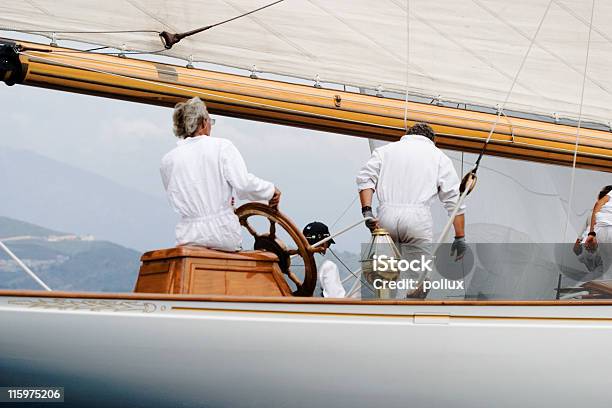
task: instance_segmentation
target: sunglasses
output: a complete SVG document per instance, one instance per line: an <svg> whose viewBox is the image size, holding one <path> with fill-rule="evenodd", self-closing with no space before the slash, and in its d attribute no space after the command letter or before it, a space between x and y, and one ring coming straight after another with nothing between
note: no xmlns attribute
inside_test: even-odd
<svg viewBox="0 0 612 408"><path fill-rule="evenodd" d="M210 121L211 126L214 126L216 122L216 119L214 118L209 118L209 123Z"/></svg>

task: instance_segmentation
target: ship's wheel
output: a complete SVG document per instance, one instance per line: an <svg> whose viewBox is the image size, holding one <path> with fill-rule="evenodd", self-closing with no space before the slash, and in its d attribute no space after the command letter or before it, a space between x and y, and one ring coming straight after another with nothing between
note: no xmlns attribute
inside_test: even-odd
<svg viewBox="0 0 612 408"><path fill-rule="evenodd" d="M288 280L292 282L297 288L292 294L296 296L312 296L315 289L317 277L316 264L314 258L314 254L318 249L311 247L299 228L285 215L265 204L259 203L248 203L237 208L235 212L239 219L240 223L254 238L254 249L268 251L276 254L279 260L279 267ZM248 219L255 216L265 217L269 223L268 232L258 233ZM300 257L303 262L304 272L303 280L291 270L292 260L295 260ZM278 237L277 226L282 228L290 237L296 247L290 247Z"/></svg>

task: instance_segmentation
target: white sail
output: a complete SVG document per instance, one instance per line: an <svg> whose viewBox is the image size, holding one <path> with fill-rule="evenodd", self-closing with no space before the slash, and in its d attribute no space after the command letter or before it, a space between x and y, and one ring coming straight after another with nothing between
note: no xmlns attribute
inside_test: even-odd
<svg viewBox="0 0 612 408"><path fill-rule="evenodd" d="M407 26L410 26L408 86L411 91L455 101L493 106L502 104L540 23L541 27L505 108L529 112L578 117L593 2L586 0L562 1L536 0L448 0L435 2L424 0L389 0L382 2L363 0L292 0L282 2L250 15L185 39L162 54L247 69L254 67L262 71L311 80L317 76L323 81L404 92L406 87L407 47ZM57 31L57 39L70 39L134 50L154 51L163 48L156 31L181 32L216 23L268 4L268 0L228 0L220 1L112 0L102 1L35 0L26 2L4 2L0 6L0 26L4 29ZM612 62L612 3L595 1L582 117L606 123L612 118L612 79L608 68ZM114 33L82 33L82 31L111 31L116 30L152 30L148 32Z"/></svg>

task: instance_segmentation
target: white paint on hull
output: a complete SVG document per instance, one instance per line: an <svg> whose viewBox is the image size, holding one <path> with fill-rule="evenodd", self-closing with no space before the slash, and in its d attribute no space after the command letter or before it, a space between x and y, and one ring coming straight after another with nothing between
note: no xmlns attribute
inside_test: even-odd
<svg viewBox="0 0 612 408"><path fill-rule="evenodd" d="M221 407L407 407L543 407L609 407L608 391L612 386L612 353L607 352L612 340L612 306L488 306L307 304L129 300L122 303L112 300L74 300L70 303L52 298L22 298L0 297L0 370L18 365L24 373L51 372L59 378L80 378L87 395L76 389L66 391L67 398L83 402L92 397L103 402L111 387L119 387L137 400L160 405Z"/></svg>

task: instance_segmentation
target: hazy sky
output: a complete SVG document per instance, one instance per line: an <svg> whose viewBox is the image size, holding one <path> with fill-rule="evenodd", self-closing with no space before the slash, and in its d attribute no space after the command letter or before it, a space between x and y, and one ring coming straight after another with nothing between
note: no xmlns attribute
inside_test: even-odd
<svg viewBox="0 0 612 408"><path fill-rule="evenodd" d="M8 87L1 84L0 89L0 120L4 123L0 147L5 146L33 151L44 156L99 174L123 185L157 196L163 196L164 192L159 177L159 163L163 154L175 146L176 142L171 126L172 109L23 86ZM300 226L315 219L331 224L336 220L356 196L355 175L370 153L367 140L358 138L217 116L212 136L228 138L234 142L244 157L250 171L277 184L283 193L281 209ZM339 223L338 227L360 219L359 205L355 202L352 208ZM368 238L365 228L346 237L353 244ZM338 239L340 247L344 240Z"/></svg>

